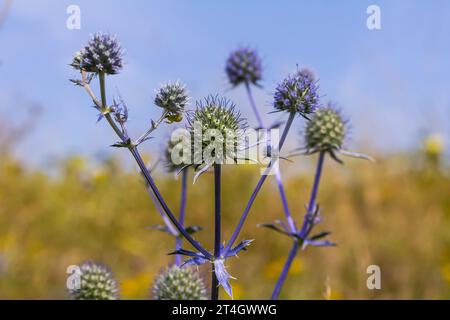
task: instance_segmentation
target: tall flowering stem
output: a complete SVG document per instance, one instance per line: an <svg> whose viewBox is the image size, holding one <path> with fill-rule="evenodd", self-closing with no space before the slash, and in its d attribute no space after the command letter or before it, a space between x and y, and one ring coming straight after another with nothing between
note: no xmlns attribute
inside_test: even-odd
<svg viewBox="0 0 450 320"><path fill-rule="evenodd" d="M282 203L285 215L292 233L297 231L294 220L291 215L284 187L280 170L278 165L275 165L274 170L277 184ZM262 118L254 99L250 85L247 81L245 85L248 97L249 97L250 103L256 118L257 118L258 124L261 128L266 128Z"/></svg>
<svg viewBox="0 0 450 320"><path fill-rule="evenodd" d="M276 160L272 160L258 182L253 192L239 221L237 226L232 235L224 251L226 256L237 239L246 219L255 200L257 196L268 176L274 164ZM296 113L290 113L289 117L279 142L279 150L281 150L286 140L288 134L296 115Z"/></svg>
<svg viewBox="0 0 450 320"><path fill-rule="evenodd" d="M183 168L181 175L182 175L181 184L181 196L179 212L179 220L180 224L184 229L185 217L185 212L187 200L187 188L188 170L186 167L184 170ZM182 237L177 235L176 239L176 243L175 247L176 251L180 250L182 247ZM175 258L175 264L180 267L182 260L182 256L180 255L176 255Z"/></svg>
<svg viewBox="0 0 450 320"><path fill-rule="evenodd" d="M214 258L216 259L220 258L221 250L221 164L214 164L214 183L215 215L215 220L214 243ZM212 269L211 296L211 300L219 300L219 284L214 268L214 264L212 264Z"/></svg>
<svg viewBox="0 0 450 320"><path fill-rule="evenodd" d="M156 199L170 220L181 234L195 248L200 252L207 257L211 257L211 254L205 249L194 239L193 239L180 223L169 208L158 189L137 148L134 144L130 144L130 140L115 123L108 110L106 98L105 79L105 74L101 71L99 74L99 79L101 95L101 110L105 118L123 143L127 145L127 147L133 156L143 174L144 178L154 194ZM85 88L88 84L84 81ZM91 91L89 87L88 86L87 92ZM97 100L93 97L94 102Z"/></svg>
<svg viewBox="0 0 450 320"><path fill-rule="evenodd" d="M306 239L312 227L310 220L311 215L316 211L316 201L321 177L322 173L325 156L325 152L320 152L319 154L317 167L315 177L307 210L302 228L298 235L300 239ZM281 290L290 268L298 251L300 247L300 244L298 240L295 240L292 248L289 254L279 278L272 294L272 300L277 300L281 291Z"/></svg>

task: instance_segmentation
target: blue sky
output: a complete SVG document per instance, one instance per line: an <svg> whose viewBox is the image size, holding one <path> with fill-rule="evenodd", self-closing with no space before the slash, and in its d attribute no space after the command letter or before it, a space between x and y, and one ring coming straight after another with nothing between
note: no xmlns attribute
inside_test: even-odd
<svg viewBox="0 0 450 320"><path fill-rule="evenodd" d="M277 82L298 66L311 68L319 78L324 99L335 101L352 121L352 140L355 147L365 145L385 151L403 150L417 147L421 134L438 131L450 141L450 2L445 0L347 1L279 1L235 0L221 1L201 0L143 1L99 0L95 1L59 0L14 0L11 12L0 33L0 116L2 121L19 122L26 116L26 107L35 102L43 106L43 112L35 128L17 148L17 153L35 164L44 165L54 158L79 153L94 155L114 151L107 148L115 139L110 129L104 123L96 124L95 110L89 108L90 102L83 91L73 86L68 80L77 74L67 66L73 56L95 31L108 31L117 35L126 51L126 66L122 74L108 78L108 89L111 94L121 93L131 110L130 129L136 136L145 130L150 118L157 118L160 110L153 106L154 91L161 83L178 79L186 83L194 100L212 93L224 94L233 99L245 115L254 123L243 88L230 91L224 73L224 64L230 50L240 45L249 45L257 48L264 61L264 88L254 93L263 112L270 112L271 94ZM366 28L366 9L371 3L381 7L382 30L371 31ZM81 7L81 30L67 30L66 25L66 9L71 3ZM146 150L161 150L161 138L146 146ZM157 133L158 137L165 138L168 132L164 129ZM267 115L267 120L276 120L279 116ZM295 143L295 133L290 142Z"/></svg>

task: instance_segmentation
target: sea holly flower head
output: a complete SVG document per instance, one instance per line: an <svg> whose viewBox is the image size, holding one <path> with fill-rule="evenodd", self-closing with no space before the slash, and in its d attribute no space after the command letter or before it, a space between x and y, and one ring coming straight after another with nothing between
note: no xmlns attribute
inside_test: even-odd
<svg viewBox="0 0 450 320"><path fill-rule="evenodd" d="M206 300L206 289L203 280L199 277L198 273L191 269L186 267L179 267L175 265L168 268L157 277L152 289L153 296L155 300Z"/></svg>
<svg viewBox="0 0 450 320"><path fill-rule="evenodd" d="M342 118L341 114L335 109L329 106L324 108L317 110L310 120L307 124L305 135L306 146L307 150L314 152L332 152L336 150L340 150L342 148L347 132L346 124Z"/></svg>
<svg viewBox="0 0 450 320"><path fill-rule="evenodd" d="M235 105L228 99L210 95L203 100L197 102L196 110L189 115L188 122L188 128L191 133L192 141L193 162L204 170L213 164L222 164L231 162L235 163L238 159L238 153L243 143L243 133L247 126L245 121L241 116L239 112L235 110Z"/></svg>
<svg viewBox="0 0 450 320"><path fill-rule="evenodd" d="M165 84L156 91L156 96L154 101L156 105L164 110L167 114L166 119L170 122L179 122L182 120L183 116L182 116L189 101L189 97L186 90L185 86L178 82Z"/></svg>
<svg viewBox="0 0 450 320"><path fill-rule="evenodd" d="M318 84L312 72L306 69L302 69L284 79L276 88L274 96L274 108L278 111L286 111L292 113L298 113L305 117L314 112L320 107L320 97L318 91Z"/></svg>
<svg viewBox="0 0 450 320"><path fill-rule="evenodd" d="M338 156L338 154L345 156L373 161L376 161L369 156L363 154L352 152L345 150L344 146L349 130L348 121L344 120L344 119L339 111L329 103L328 106L318 109L307 123L304 137L305 143L304 147L296 149L290 156L301 154L327 153L336 161L340 163L344 163Z"/></svg>
<svg viewBox="0 0 450 320"><path fill-rule="evenodd" d="M258 85L258 81L262 80L262 63L256 51L247 47L243 47L236 50L232 52L227 60L225 69L229 81L234 87L242 83Z"/></svg>
<svg viewBox="0 0 450 320"><path fill-rule="evenodd" d="M80 284L79 288L75 288L70 291L71 296L76 300L118 300L118 286L110 271L103 265L92 263L84 263L80 268Z"/></svg>
<svg viewBox="0 0 450 320"><path fill-rule="evenodd" d="M119 73L123 66L123 51L119 42L114 36L104 33L95 33L88 43L79 51L75 55L71 64L72 67L78 70L83 70L87 72L96 73L104 72L104 74L113 75Z"/></svg>

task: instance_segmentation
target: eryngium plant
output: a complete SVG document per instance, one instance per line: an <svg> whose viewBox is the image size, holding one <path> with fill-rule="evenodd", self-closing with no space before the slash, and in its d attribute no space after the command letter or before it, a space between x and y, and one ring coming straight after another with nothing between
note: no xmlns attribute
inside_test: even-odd
<svg viewBox="0 0 450 320"><path fill-rule="evenodd" d="M116 281L110 271L103 265L92 263L84 263L80 268L80 287L69 291L74 300L118 300L118 286Z"/></svg>
<svg viewBox="0 0 450 320"><path fill-rule="evenodd" d="M306 130L306 147L309 153L320 152L334 152L332 151L341 149L346 135L346 129L344 121L338 111L330 107L328 107L317 110L307 125Z"/></svg>
<svg viewBox="0 0 450 320"><path fill-rule="evenodd" d="M206 289L203 280L199 277L198 273L187 267L181 268L175 265L168 268L158 276L152 288L153 298L156 300L207 300Z"/></svg>
<svg viewBox="0 0 450 320"><path fill-rule="evenodd" d="M155 105L163 109L166 116L165 118L170 122L179 122L182 120L185 109L189 101L189 97L186 90L185 86L177 82L174 83L169 83L163 86L157 90L155 100Z"/></svg>
<svg viewBox="0 0 450 320"><path fill-rule="evenodd" d="M210 167L213 164L223 164L228 160L237 162L239 149L242 144L242 139L243 131L246 127L246 122L241 116L232 102L226 98L220 98L217 96L210 95L203 100L197 101L195 111L189 114L188 123L189 121L189 128L193 142L192 146L194 163L201 165L202 169ZM197 149L195 145L197 141L201 144Z"/></svg>
<svg viewBox="0 0 450 320"><path fill-rule="evenodd" d="M90 40L80 51L76 53L71 66L78 70L83 70L94 73L102 72L110 75L119 73L123 66L123 52L120 44L115 37L108 34L100 33L95 33Z"/></svg>
<svg viewBox="0 0 450 320"><path fill-rule="evenodd" d="M306 69L302 69L284 79L276 88L274 96L274 108L278 111L286 111L292 113L298 113L307 119L307 116L317 110L320 106L320 97L318 91L318 84L312 72Z"/></svg>
<svg viewBox="0 0 450 320"><path fill-rule="evenodd" d="M231 53L227 61L225 70L229 81L234 87L242 83L251 84L257 85L262 78L262 65L261 60L258 55L256 51L249 48L239 48Z"/></svg>

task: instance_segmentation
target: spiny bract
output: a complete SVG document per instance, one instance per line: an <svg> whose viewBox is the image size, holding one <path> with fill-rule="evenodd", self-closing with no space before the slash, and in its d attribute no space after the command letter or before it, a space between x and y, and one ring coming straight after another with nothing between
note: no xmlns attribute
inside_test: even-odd
<svg viewBox="0 0 450 320"><path fill-rule="evenodd" d="M110 271L104 266L93 263L84 263L80 268L80 287L77 289L70 290L70 293L74 299L79 300L118 300L118 286Z"/></svg>
<svg viewBox="0 0 450 320"><path fill-rule="evenodd" d="M330 152L341 149L346 135L346 125L338 111L329 106L328 107L322 108L316 111L311 119L308 123L306 129L306 147L309 152Z"/></svg>
<svg viewBox="0 0 450 320"><path fill-rule="evenodd" d="M256 51L249 48L239 48L231 53L227 60L225 69L229 80L232 85L236 86L242 83L248 83L255 84L262 79L262 65L261 60L257 54Z"/></svg>
<svg viewBox="0 0 450 320"><path fill-rule="evenodd" d="M162 108L168 113L166 118L171 122L178 122L182 120L182 115L188 103L189 99L185 86L184 86L178 82L173 83L169 83L163 86L157 90L156 94L155 101L154 101L157 106Z"/></svg>
<svg viewBox="0 0 450 320"><path fill-rule="evenodd" d="M203 281L196 272L188 268L182 268L175 266L170 267L158 276L152 289L154 300L206 300L206 290Z"/></svg>
<svg viewBox="0 0 450 320"><path fill-rule="evenodd" d="M319 100L320 98L318 92L318 84L312 72L306 69L302 69L284 79L276 88L274 96L274 108L280 111L285 111L293 113L297 112L303 116L313 113L320 105Z"/></svg>
<svg viewBox="0 0 450 320"><path fill-rule="evenodd" d="M83 70L87 72L98 73L102 72L111 75L119 73L123 66L123 59L122 61L123 52L120 44L116 38L108 34L100 33L95 33L86 46L78 52L76 53L71 66L78 70Z"/></svg>

